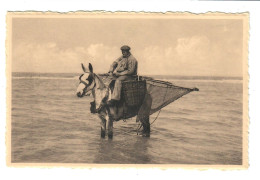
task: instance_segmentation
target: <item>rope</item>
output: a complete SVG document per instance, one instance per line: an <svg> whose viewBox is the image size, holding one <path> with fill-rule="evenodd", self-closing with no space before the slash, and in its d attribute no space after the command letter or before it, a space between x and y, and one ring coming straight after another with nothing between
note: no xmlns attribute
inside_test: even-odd
<svg viewBox="0 0 260 180"><path fill-rule="evenodd" d="M139 131L143 125L141 125L143 124L139 122L139 124L136 130L137 134L138 135L139 135Z"/></svg>
<svg viewBox="0 0 260 180"><path fill-rule="evenodd" d="M156 121L159 116L160 112L161 112L162 108L158 111L158 113L156 117L153 121L153 122L149 124L151 125ZM163 101L165 101L165 100L167 93L168 89L168 85L167 84L166 90Z"/></svg>

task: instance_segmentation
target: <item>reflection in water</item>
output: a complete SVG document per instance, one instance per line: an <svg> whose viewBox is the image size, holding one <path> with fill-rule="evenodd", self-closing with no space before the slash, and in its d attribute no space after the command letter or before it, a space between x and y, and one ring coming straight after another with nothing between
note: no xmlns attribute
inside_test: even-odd
<svg viewBox="0 0 260 180"><path fill-rule="evenodd" d="M117 139L115 138L111 140L105 139L100 139L99 144L99 150L95 157L94 162L95 163L117 164L118 163L126 164L139 163L143 164L147 163L151 163L151 158L149 155L148 150L150 146L149 143L150 139L138 136L134 136L130 137L128 136L127 138L123 138Z"/></svg>

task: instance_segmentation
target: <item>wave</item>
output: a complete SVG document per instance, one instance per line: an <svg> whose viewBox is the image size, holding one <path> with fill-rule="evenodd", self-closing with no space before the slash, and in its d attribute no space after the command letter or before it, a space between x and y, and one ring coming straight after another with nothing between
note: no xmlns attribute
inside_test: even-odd
<svg viewBox="0 0 260 180"><path fill-rule="evenodd" d="M152 78L165 81L176 82L184 81L185 82L203 82L210 83L208 82L221 83L242 83L244 78L240 77L229 77L201 76L180 76L166 75L168 76L162 75L151 75ZM78 73L43 73L17 72L13 72L12 74L12 78L15 79L78 79L78 77L82 74Z"/></svg>
<svg viewBox="0 0 260 180"><path fill-rule="evenodd" d="M194 82L211 83L209 82L216 83L243 83L243 80L228 79L222 80L215 80L211 79L213 80L205 79L159 79L165 81L169 81L173 83L176 82L184 81L187 82Z"/></svg>
<svg viewBox="0 0 260 180"><path fill-rule="evenodd" d="M25 77L12 77L12 79L52 79L56 80L55 79L59 80L66 79L64 80L74 79L78 79L79 77L80 76L68 77L47 77L37 76L29 77L23 76Z"/></svg>
<svg viewBox="0 0 260 180"><path fill-rule="evenodd" d="M170 79L164 78L166 79L157 79L159 80L172 82L173 83L182 81L189 82L197 82L208 83L212 82L217 83L243 83L243 80L233 79L218 80L214 79L176 79L172 78ZM39 79L62 80L74 80L79 78L79 76L67 77L60 77L56 76L52 77L36 76L13 76L12 79Z"/></svg>

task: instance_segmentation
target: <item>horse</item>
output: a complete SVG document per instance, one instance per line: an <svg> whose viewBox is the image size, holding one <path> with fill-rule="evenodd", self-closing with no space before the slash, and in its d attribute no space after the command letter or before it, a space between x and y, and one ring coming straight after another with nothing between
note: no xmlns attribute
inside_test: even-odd
<svg viewBox="0 0 260 180"><path fill-rule="evenodd" d="M92 64L90 62L87 70L83 64L81 64L83 74L79 78L79 83L76 94L80 98L92 94L95 101L91 103L91 112L97 113L101 121L101 138L105 138L107 133L108 138L113 139L113 122L137 116L136 119L137 122L141 122L140 128L143 127L142 136L146 137L150 137L150 123L149 121L150 111L152 103L152 99L148 91L146 91L143 102L139 105L133 107L133 106L129 107L122 97L118 104L112 105L107 104L108 100L110 100L112 88L108 85L105 84L100 76L94 73Z"/></svg>

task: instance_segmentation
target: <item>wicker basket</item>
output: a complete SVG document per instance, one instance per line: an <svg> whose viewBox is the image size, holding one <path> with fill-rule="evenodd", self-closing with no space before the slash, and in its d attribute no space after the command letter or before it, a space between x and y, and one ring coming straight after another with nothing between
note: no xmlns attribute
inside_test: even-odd
<svg viewBox="0 0 260 180"><path fill-rule="evenodd" d="M141 80L137 81L135 80L133 81L123 81L122 84L122 90L123 96L125 100L127 105L130 106L137 106L142 104L146 93L146 82L145 80Z"/></svg>

